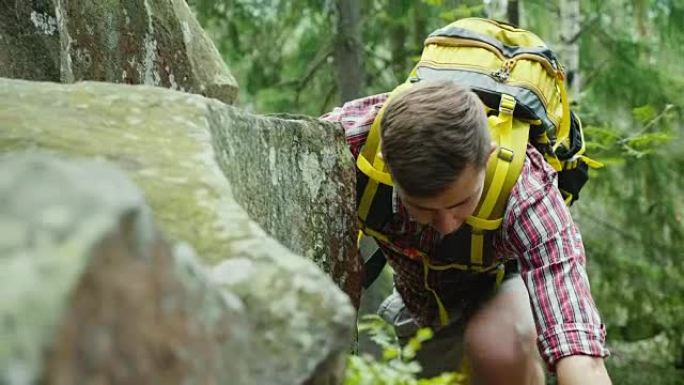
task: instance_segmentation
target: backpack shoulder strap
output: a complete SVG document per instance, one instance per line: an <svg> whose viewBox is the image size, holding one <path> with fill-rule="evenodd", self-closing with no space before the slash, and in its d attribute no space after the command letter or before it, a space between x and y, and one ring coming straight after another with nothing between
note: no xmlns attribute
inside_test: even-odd
<svg viewBox="0 0 684 385"><path fill-rule="evenodd" d="M483 252L484 232L498 229L502 224L504 211L509 195L521 172L526 154L529 132L529 123L514 119L513 114L516 102L512 96L502 93L498 116L492 116L488 119L492 139L498 143L498 147L488 161L486 175L482 197L473 215L467 218L466 222L472 227L471 246L471 263L477 266L483 264Z"/></svg>

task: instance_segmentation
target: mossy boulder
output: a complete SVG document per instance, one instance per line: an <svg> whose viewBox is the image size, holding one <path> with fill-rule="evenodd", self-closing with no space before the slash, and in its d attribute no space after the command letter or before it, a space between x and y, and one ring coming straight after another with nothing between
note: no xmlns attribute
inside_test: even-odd
<svg viewBox="0 0 684 385"><path fill-rule="evenodd" d="M294 255L255 228L228 259L212 270L203 264L188 244L167 240L156 228L142 194L124 173L106 161L76 160L31 151L0 156L0 213L0 252L0 289L4 294L0 303L0 383L9 384L161 383L166 384L328 384L340 382L354 318L349 301L312 263ZM249 219L234 217L249 225Z"/></svg>
<svg viewBox="0 0 684 385"><path fill-rule="evenodd" d="M0 77L5 77L70 83L83 80L91 80L119 83L152 85L200 94L232 104L237 96L238 86L213 43L202 29L184 0L157 1L153 0L114 0L102 1L80 0L31 0L0 3Z"/></svg>
<svg viewBox="0 0 684 385"><path fill-rule="evenodd" d="M160 226L171 238L187 240L207 262L216 263L235 253L234 241L245 238L257 226L234 220L234 215L245 216L241 207L233 203L234 196L257 223L291 250L316 262L357 304L361 289L361 267L355 245L354 165L338 126L316 120L257 116L208 98L152 87L138 86L134 87L100 83L81 83L74 86L0 79L0 152L39 148L74 156L102 158L115 162L142 188Z"/></svg>

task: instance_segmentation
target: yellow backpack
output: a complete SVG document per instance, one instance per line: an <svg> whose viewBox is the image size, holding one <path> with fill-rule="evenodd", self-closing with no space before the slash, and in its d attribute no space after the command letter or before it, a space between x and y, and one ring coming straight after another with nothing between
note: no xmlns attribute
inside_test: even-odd
<svg viewBox="0 0 684 385"><path fill-rule="evenodd" d="M391 93L387 102L417 81L426 80L439 80L452 81L470 88L479 96L487 112L490 131L499 148L488 162L483 196L474 214L465 221L470 227L470 263L449 265L459 269L484 272L493 270L497 266L483 258L487 235L501 226L505 207L508 197L520 174L525 157L528 140L542 153L547 161L558 173L560 189L568 205L577 200L579 191L586 181L588 167L601 167L599 163L586 157L581 122L570 110L565 85L565 74L555 55L538 36L528 31L490 20L478 18L467 18L455 22L434 32L426 39L422 56L406 81ZM383 106L373 123L366 142L356 162L359 170L358 189L359 206L358 213L363 232L382 241L384 236L379 230L386 214L377 202L386 198L392 187L392 180L380 154L380 124L384 111Z"/></svg>

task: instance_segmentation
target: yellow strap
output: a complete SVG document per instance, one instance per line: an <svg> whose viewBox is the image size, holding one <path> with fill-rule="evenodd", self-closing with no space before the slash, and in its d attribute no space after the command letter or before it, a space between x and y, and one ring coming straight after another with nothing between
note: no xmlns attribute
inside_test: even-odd
<svg viewBox="0 0 684 385"><path fill-rule="evenodd" d="M498 289L501 285L505 276L505 266L504 264L500 264L497 268L496 275L495 288Z"/></svg>
<svg viewBox="0 0 684 385"><path fill-rule="evenodd" d="M424 286L426 290L430 291L433 295L436 301L438 308L439 318L441 326L446 326L449 322L449 317L445 307L439 296L436 291L431 288L428 282L429 267L430 265L427 256L423 256L422 260L423 264L424 280Z"/></svg>
<svg viewBox="0 0 684 385"><path fill-rule="evenodd" d="M560 93L562 108L562 116L559 129L556 138L556 142L553 147L554 152L569 136L570 130L570 111L568 98L564 80L564 75L562 71L558 71L556 78Z"/></svg>
<svg viewBox="0 0 684 385"><path fill-rule="evenodd" d="M583 127L581 119L577 116L575 116L577 122L579 133L580 133L581 147L576 153L575 155L581 155L585 153L586 145L586 144L583 131Z"/></svg>
<svg viewBox="0 0 684 385"><path fill-rule="evenodd" d="M590 168L600 168L604 167L604 164L598 161L591 159L584 155L585 151L586 143L584 136L583 127L581 120L578 116L577 118L578 128L580 133L581 141L582 145L580 150L576 154L580 159L584 161Z"/></svg>
<svg viewBox="0 0 684 385"><path fill-rule="evenodd" d="M590 168L600 168L604 167L604 164L603 163L587 157L583 155L582 154L579 158L583 160Z"/></svg>
<svg viewBox="0 0 684 385"><path fill-rule="evenodd" d="M381 140L381 121L387 106L388 106L392 99L406 90L411 86L411 83L403 83L394 89L390 94L376 116L371 126L369 133L359 156L357 159L357 166L359 163L358 159L364 159L369 164L376 165L376 155L380 152L381 148L380 144ZM376 170L380 172L386 171L383 169ZM383 167L384 163L380 157L379 161L382 162Z"/></svg>
<svg viewBox="0 0 684 385"><path fill-rule="evenodd" d="M438 271L442 271L451 269L455 269L475 272L480 273L486 273L492 271L496 268L496 264L488 266L475 266L463 264L455 263L440 265L435 265L429 264L428 267L432 270ZM427 255L420 253L421 257Z"/></svg>
<svg viewBox="0 0 684 385"><path fill-rule="evenodd" d="M359 158L364 157L371 165L374 160L375 156L380 148L380 137L381 139L380 124L385 110L388 103L394 94L394 90L388 98L379 111L374 120L369 131L369 133L361 151Z"/></svg>
<svg viewBox="0 0 684 385"><path fill-rule="evenodd" d="M535 142L542 144L547 144L550 142L548 136L546 132L544 131L543 133L539 135L535 138Z"/></svg>
<svg viewBox="0 0 684 385"><path fill-rule="evenodd" d="M363 221L365 221L368 215L378 187L378 182L369 178L361 198L357 212L358 217Z"/></svg>
<svg viewBox="0 0 684 385"><path fill-rule="evenodd" d="M440 323L440 325L445 326L449 323L449 317L446 308L441 299L435 290L431 288L428 282L429 269L440 271L449 268L453 268L455 264L436 266L430 264L428 256L423 254L422 257L423 267L424 285L425 289L432 293L435 299L438 308L438 312ZM498 264L489 268L483 269L476 269L480 272L485 272L494 271L496 274L495 286L498 288L503 280L505 273L505 266L502 264Z"/></svg>
<svg viewBox="0 0 684 385"><path fill-rule="evenodd" d="M559 190L561 191L561 195L564 196L564 202L568 207L572 203L573 199L574 198L572 194L563 190Z"/></svg>
<svg viewBox="0 0 684 385"><path fill-rule="evenodd" d="M440 265L434 265L429 263L429 256L425 253L415 250L422 260L425 265L432 270L438 271L442 271L451 269L455 269L467 271L467 270L482 273L493 271L498 265L484 266L470 266L466 264L455 263ZM391 246L390 240L386 235L366 227L361 222L361 226L363 233L374 238L379 241Z"/></svg>
<svg viewBox="0 0 684 385"><path fill-rule="evenodd" d="M498 134L499 140L499 149L494 160L496 163L495 170L491 181L487 188L480 207L475 216L482 218L489 218L501 192L510 163L515 155L512 149L512 135L513 113L516 103L515 99L511 95L502 94L499 109L498 117L490 119L491 128Z"/></svg>
<svg viewBox="0 0 684 385"><path fill-rule="evenodd" d="M391 176L387 171L385 163L381 155L381 148L380 144L381 136L381 123L384 112L387 106L392 99L410 86L410 83L404 83L394 89L385 102L376 116L372 124L365 143L356 161L357 166L369 179L359 202L358 215L362 222L366 220L376 193L378 188L378 183L382 183L386 185L392 186L392 181Z"/></svg>
<svg viewBox="0 0 684 385"><path fill-rule="evenodd" d="M503 218L500 218L492 220L480 218L474 216L470 216L466 219L466 223L472 227L483 230L489 230L489 231L498 229L502 225Z"/></svg>
<svg viewBox="0 0 684 385"><path fill-rule="evenodd" d="M471 231L471 263L475 265L482 265L483 263L484 235L482 232L479 232Z"/></svg>
<svg viewBox="0 0 684 385"><path fill-rule="evenodd" d="M482 202L481 208L477 211L476 216L483 218L489 218L500 195L501 194L503 185L509 170L510 162L505 160L497 159L495 171L492 179L487 189L486 194ZM501 148L500 150L512 153L509 148Z"/></svg>
<svg viewBox="0 0 684 385"><path fill-rule="evenodd" d="M465 271L470 270L476 272L488 272L496 268L496 265L484 267L482 266L469 266L465 264L454 263L442 265L432 265L429 261L429 256L425 253L416 250L417 253L421 258L424 264L430 269L438 271L442 271L452 269L464 270ZM363 233L389 245L391 244L389 237L386 235L367 227L361 222L360 226Z"/></svg>
<svg viewBox="0 0 684 385"><path fill-rule="evenodd" d="M514 120L512 132L512 148L515 154L519 154L519 156L514 156L513 158L503 186L502 195L501 193L494 210L492 217L502 217L510 193L517 181L522 169L526 155L527 146L529 141L529 134L530 126L528 122Z"/></svg>
<svg viewBox="0 0 684 385"><path fill-rule="evenodd" d="M471 265L482 265L484 257L484 231L491 231L499 228L503 220L503 214L509 195L519 176L524 162L529 133L529 123L514 119L513 112L515 108L516 102L512 96L503 94L501 100L498 117L489 117L490 128L493 138L499 142L499 150L491 157L488 163L484 195L474 214L465 220L472 227L471 240Z"/></svg>
<svg viewBox="0 0 684 385"><path fill-rule="evenodd" d="M544 157L547 163L552 166L552 168L556 171L560 171L564 168L562 164L555 155L556 154L544 154Z"/></svg>
<svg viewBox="0 0 684 385"><path fill-rule="evenodd" d="M386 235L369 228L364 225L362 221L359 223L361 230L361 232L376 239L377 240L389 243L389 239Z"/></svg>
<svg viewBox="0 0 684 385"><path fill-rule="evenodd" d="M357 167L366 175L372 180L391 186L393 185L392 179L390 173L380 171L376 168L361 154L357 157ZM375 156L375 162L379 164L381 158ZM384 169L384 161L382 166Z"/></svg>

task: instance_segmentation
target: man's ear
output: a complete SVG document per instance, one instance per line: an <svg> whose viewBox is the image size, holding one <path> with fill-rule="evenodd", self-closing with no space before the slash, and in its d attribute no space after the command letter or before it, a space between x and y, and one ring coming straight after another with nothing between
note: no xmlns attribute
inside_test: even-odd
<svg viewBox="0 0 684 385"><path fill-rule="evenodd" d="M491 156L498 148L499 147L497 143L493 141L490 144L490 148L487 159L488 158L491 157Z"/></svg>

